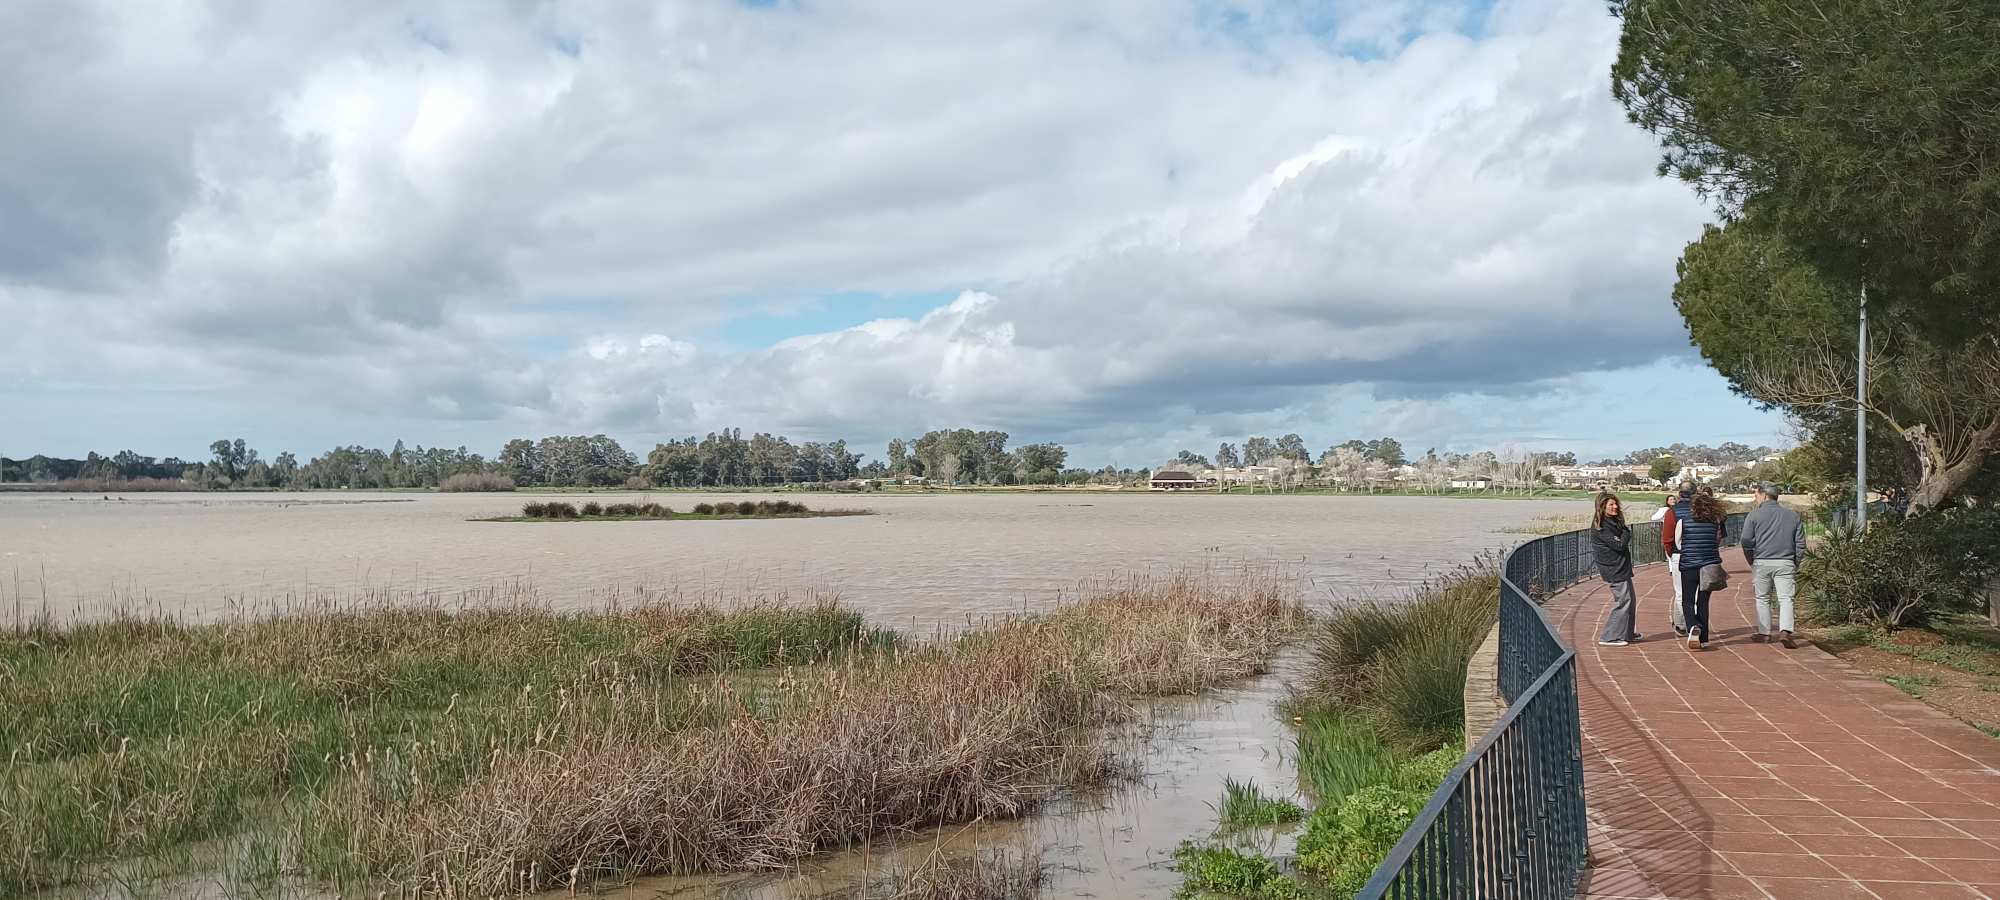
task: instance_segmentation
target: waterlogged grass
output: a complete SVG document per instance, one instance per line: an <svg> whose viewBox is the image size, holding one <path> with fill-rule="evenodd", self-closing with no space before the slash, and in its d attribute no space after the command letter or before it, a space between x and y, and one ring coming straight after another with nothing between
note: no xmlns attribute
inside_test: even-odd
<svg viewBox="0 0 2000 900"><path fill-rule="evenodd" d="M1499 574L1492 565L1482 562L1423 586L1407 598L1391 601L1357 601L1337 609L1310 639L1313 665L1306 680L1303 706L1344 709L1362 716L1386 743L1407 754L1424 753L1460 739L1463 729L1464 682L1471 656L1497 619Z"/></svg>
<svg viewBox="0 0 2000 900"><path fill-rule="evenodd" d="M801 503L781 500L777 501L701 503L685 513L657 503L617 503L606 505L592 501L579 505L563 502L532 502L524 505L520 515L480 518L471 521L509 522L648 521L677 521L729 519L770 519L859 516L874 514L868 509L813 510Z"/></svg>
<svg viewBox="0 0 2000 900"><path fill-rule="evenodd" d="M1387 778L1398 765L1397 754L1378 738L1372 726L1363 719L1345 714L1335 708L1314 708L1301 711L1298 733L1297 759L1301 782L1322 806L1337 804L1359 789Z"/></svg>
<svg viewBox="0 0 2000 900"><path fill-rule="evenodd" d="M1219 820L1224 825L1242 827L1269 826L1293 823L1303 818L1305 812L1296 803L1269 797L1252 781L1238 782L1231 778L1225 778L1224 794L1218 809Z"/></svg>
<svg viewBox="0 0 2000 900"><path fill-rule="evenodd" d="M600 614L561 614L527 605L472 611L328 605L295 615L198 625L127 617L65 628L38 625L0 633L0 682L9 686L9 702L0 706L0 750L10 761L0 783L0 894L25 892L88 876L95 865L232 833L276 799L324 792L352 757L382 748L421 747L444 790L480 776L494 753L554 741L585 726L653 737L716 718L717 710L690 689L690 678L716 672L820 661L856 647L886 645L892 639L864 629L859 615L828 602L797 607L767 605L726 612L710 608L646 605Z"/></svg>
<svg viewBox="0 0 2000 900"><path fill-rule="evenodd" d="M1185 900L1194 900L1235 898L1239 900L1298 900L1302 898L1322 896L1284 874L1272 860L1261 855L1245 853L1227 846L1202 845L1189 842L1178 847L1173 855L1175 869L1184 876L1183 886L1176 896Z"/></svg>
<svg viewBox="0 0 2000 900"><path fill-rule="evenodd" d="M838 604L764 605L729 611L654 603L579 615L534 608L466 609L332 606L202 626L135 618L63 628L36 625L0 637L0 680L25 701L0 708L0 747L12 760L0 785L0 896L104 877L116 861L173 859L197 842L273 833L255 868L368 894L493 897L643 875L767 869L893 832L1024 814L1056 794L1100 784L1110 773L1102 725L1128 708L1120 696L1186 692L1267 669L1273 653L1304 624L1302 608L1275 579L1164 578L1107 585L1053 612L919 645L874 632ZM984 881L938 877L936 897Z"/></svg>
<svg viewBox="0 0 2000 900"><path fill-rule="evenodd" d="M1457 747L1445 747L1402 763L1384 779L1353 792L1337 803L1324 803L1314 811L1298 841L1299 869L1319 879L1336 896L1353 897L1406 831L1444 779L1463 757Z"/></svg>

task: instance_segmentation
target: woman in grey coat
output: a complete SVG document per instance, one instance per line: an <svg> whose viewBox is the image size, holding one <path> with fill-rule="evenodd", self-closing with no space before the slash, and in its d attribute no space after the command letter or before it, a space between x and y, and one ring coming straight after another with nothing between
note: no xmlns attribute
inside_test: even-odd
<svg viewBox="0 0 2000 900"><path fill-rule="evenodd" d="M1635 629L1636 617L1636 596L1633 583L1633 565L1630 546L1632 531L1623 518L1622 505L1615 495L1607 492L1599 495L1596 504L1592 534L1595 561L1604 580L1611 586L1612 604L1599 641L1601 646L1623 646L1642 637Z"/></svg>

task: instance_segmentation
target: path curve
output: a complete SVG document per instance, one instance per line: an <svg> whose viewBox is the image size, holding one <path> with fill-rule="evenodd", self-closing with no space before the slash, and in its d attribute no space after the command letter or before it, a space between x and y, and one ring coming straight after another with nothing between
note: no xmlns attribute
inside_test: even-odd
<svg viewBox="0 0 2000 900"><path fill-rule="evenodd" d="M1755 645L1751 579L1738 554L1730 553L1731 587L1714 598L1710 617L1717 637L1706 651L1691 653L1675 640L1667 618L1672 591L1664 566L1643 566L1637 573L1641 643L1603 648L1595 642L1609 601L1607 586L1594 579L1551 598L1545 607L1566 640L1577 649L1592 864L1581 893L1588 898L1844 899L1849 898L2000 898L2000 742L1807 645L1787 652L1774 643Z"/></svg>

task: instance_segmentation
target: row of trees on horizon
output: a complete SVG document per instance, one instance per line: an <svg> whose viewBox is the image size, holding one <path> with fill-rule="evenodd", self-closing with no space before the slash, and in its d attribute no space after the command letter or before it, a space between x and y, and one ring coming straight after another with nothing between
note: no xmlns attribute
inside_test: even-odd
<svg viewBox="0 0 2000 900"><path fill-rule="evenodd" d="M130 451L72 459L39 455L19 460L0 457L0 480L13 483L171 481L196 489L380 489L433 488L458 475L500 475L523 487L752 486L914 476L950 484L1129 484L1145 480L1152 468L1072 468L1067 448L1049 441L1009 448L1009 434L995 430L937 429L915 438L890 440L883 459L867 461L844 440L795 442L784 436L725 429L707 435L658 443L643 459L604 434L509 440L491 460L467 449L396 445L386 450L355 445L335 448L303 462L289 450L267 459L241 438L215 441L208 459L155 458ZM1272 439L1260 436L1218 447L1212 464L1225 467L1283 465L1301 481L1325 475L1358 484L1387 481L1392 470L1411 464L1432 475L1475 474L1531 481L1546 466L1577 464L1576 454L1517 451L1440 454L1434 449L1411 461L1397 439L1351 440L1328 447L1314 462L1299 434ZM1678 445L1634 451L1626 459L1643 464L1667 455L1689 463L1748 464L1772 451L1727 442L1719 447ZM1167 466L1208 467L1210 458L1183 449Z"/></svg>

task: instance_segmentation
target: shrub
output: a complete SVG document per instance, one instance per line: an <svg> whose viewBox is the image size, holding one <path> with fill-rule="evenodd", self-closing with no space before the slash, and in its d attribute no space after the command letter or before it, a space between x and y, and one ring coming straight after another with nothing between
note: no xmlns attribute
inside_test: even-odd
<svg viewBox="0 0 2000 900"><path fill-rule="evenodd" d="M595 501L591 501L583 504L580 511L581 517L597 517L605 515L605 508Z"/></svg>
<svg viewBox="0 0 2000 900"><path fill-rule="evenodd" d="M1886 630L1925 626L1941 616L1978 609L1987 582L2000 568L2000 511L1953 509L1876 523L1865 532L1836 531L1809 553L1801 572L1806 617L1821 624L1861 624Z"/></svg>
<svg viewBox="0 0 2000 900"><path fill-rule="evenodd" d="M656 486L651 479L642 475L628 476L624 484L626 490L644 491L653 490Z"/></svg>
<svg viewBox="0 0 2000 900"><path fill-rule="evenodd" d="M1228 847L1198 845L1185 841L1173 854L1174 868L1183 874L1185 881L1180 896L1199 896L1211 894L1255 900L1294 900L1307 896L1298 883L1286 877L1270 859L1260 855L1246 855Z"/></svg>
<svg viewBox="0 0 2000 900"><path fill-rule="evenodd" d="M542 518L548 516L547 504L539 502L526 503L522 508L522 513L525 517L534 518Z"/></svg>
<svg viewBox="0 0 2000 900"><path fill-rule="evenodd" d="M511 477L497 473L460 473L449 477L440 482L437 489L442 492L500 492L513 491L517 488Z"/></svg>
<svg viewBox="0 0 2000 900"><path fill-rule="evenodd" d="M713 512L716 515L728 516L738 514L739 508L737 503L725 501L714 505Z"/></svg>
<svg viewBox="0 0 2000 900"><path fill-rule="evenodd" d="M762 516L766 516L774 514L777 510L776 504L770 501L758 501L754 506L743 510L747 514L752 514Z"/></svg>
<svg viewBox="0 0 2000 900"><path fill-rule="evenodd" d="M545 516L549 518L562 519L574 519L579 517L578 509L572 504L565 502L550 502L545 505Z"/></svg>
<svg viewBox="0 0 2000 900"><path fill-rule="evenodd" d="M653 518L666 518L673 516L673 510L658 503L650 502L636 507L635 514Z"/></svg>
<svg viewBox="0 0 2000 900"><path fill-rule="evenodd" d="M1358 790L1337 804L1324 804L1314 812L1298 842L1299 868L1325 879L1337 895L1350 896L1356 894L1402 836L1461 757L1458 749L1450 746L1403 763L1386 779Z"/></svg>
<svg viewBox="0 0 2000 900"><path fill-rule="evenodd" d="M1219 819L1224 825L1245 826L1276 825L1298 821L1305 814L1299 806L1291 802L1268 797L1252 781L1238 782L1231 778L1225 778L1224 795L1219 811Z"/></svg>
<svg viewBox="0 0 2000 900"><path fill-rule="evenodd" d="M716 505L709 503L699 503L694 506L692 510L694 514L706 516L716 514Z"/></svg>

